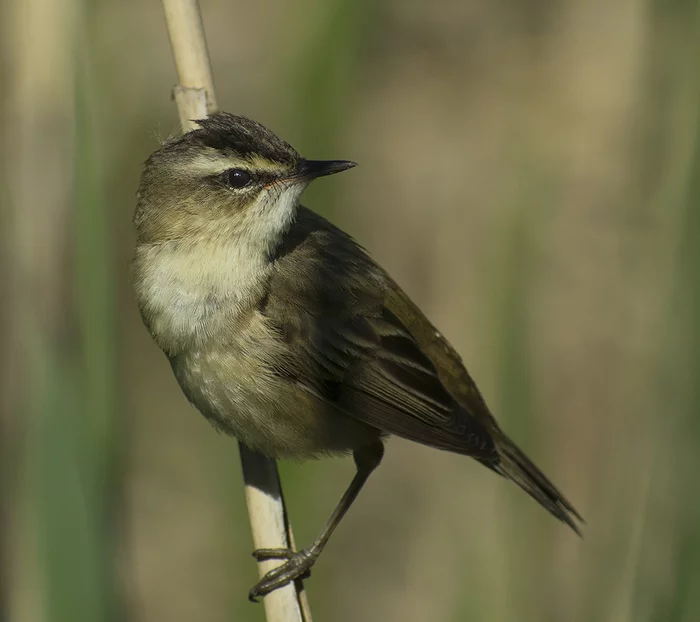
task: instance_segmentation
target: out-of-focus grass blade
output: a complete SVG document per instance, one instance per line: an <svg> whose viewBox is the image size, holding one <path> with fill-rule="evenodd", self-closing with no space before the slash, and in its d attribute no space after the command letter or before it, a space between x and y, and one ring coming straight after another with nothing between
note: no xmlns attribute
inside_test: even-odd
<svg viewBox="0 0 700 622"><path fill-rule="evenodd" d="M104 202L100 200L92 124L87 63L89 48L84 44L77 46L77 65L74 209L72 257L73 273L65 275L73 294L73 317L68 320L76 329L68 344L48 344L44 369L46 392L40 408L39 437L38 489L47 587L47 618L55 621L96 622L123 618L115 586L116 543L121 489L116 464L115 414L116 410L116 351L114 305L114 282L110 228Z"/></svg>
<svg viewBox="0 0 700 622"><path fill-rule="evenodd" d="M666 319L672 339L665 351L665 369L658 381L659 402L662 409L667 406L677 412L659 412L658 417L669 420L676 428L675 442L682 440L681 444L667 449L664 462L655 466L656 486L673 486L677 502L673 509L663 511L675 524L650 521L644 540L644 548L636 579L633 619L660 622L688 622L700 618L700 498L697 493L697 474L700 470L700 387L697 381L700 370L700 282L698 278L700 267L700 74L697 63L699 48L697 43L700 30L700 3L693 0L673 3L656 2L654 7L657 23L672 24L678 48L659 47L665 53L665 63L680 67L674 87L676 93L673 126L680 126L672 149L682 155L672 159L685 170L686 187L677 181L669 191L671 199L662 208L681 212L680 252L672 273L676 289L667 305ZM658 558L654 529L670 529L674 536L675 549L668 557ZM679 389L688 395L666 395ZM677 413L678 405L685 405L685 412ZM668 540L668 533L658 535ZM654 579L648 577L651 568ZM664 76L669 70L664 66Z"/></svg>
<svg viewBox="0 0 700 622"><path fill-rule="evenodd" d="M103 579L104 567L99 556L101 533L98 507L95 503L94 483L98 469L86 456L80 421L86 412L83 405L77 368L67 364L65 357L45 352L43 356L44 393L37 420L38 435L37 452L38 501L41 556L46 583L45 616L47 620L103 621L108 619Z"/></svg>
<svg viewBox="0 0 700 622"><path fill-rule="evenodd" d="M319 158L351 158L347 155L335 155L339 130L345 114L350 109L354 82L365 55L363 44L371 33L372 16L376 11L376 4L365 0L334 0L330 2L319 2L317 8L309 14L317 16L317 23L312 26L312 33L296 68L299 76L294 107L295 118L302 125L298 147L302 153L313 153ZM306 202L325 215L329 215L333 208L333 192L337 184L313 184L306 193Z"/></svg>
<svg viewBox="0 0 700 622"><path fill-rule="evenodd" d="M690 433L692 440L686 447L692 447L693 464L690 470L687 492L684 496L682 515L680 519L681 535L678 539L675 568L668 569L675 579L671 597L658 604L654 620L673 622L688 622L700 618L700 497L697 486L697 475L700 471L700 386L697 380L700 375L700 281L697 276L700 272L700 74L695 74L695 99L697 110L694 127L689 130L695 134L692 165L689 174L689 184L685 204L684 233L681 272L683 276L681 286L690 305L691 322L688 340L690 369L688 374L691 393L687 401L688 409L685 415L684 429ZM695 3L695 42L700 32L700 3ZM700 71L697 66L697 53L700 48L697 44L690 48L695 50L695 58L689 66L696 72Z"/></svg>
<svg viewBox="0 0 700 622"><path fill-rule="evenodd" d="M530 196L526 193L516 198L517 204L513 208L513 214L502 248L508 249L504 273L500 275L499 296L497 303L497 342L500 347L501 383L499 414L508 433L527 454L533 455L538 445L536 441L538 437L531 390L532 385L529 339L531 333L528 312L533 280L533 239L537 218L536 206L547 203L539 196ZM542 557L540 553L541 538L534 537L531 510L539 510L517 490L511 490L507 493L507 516L517 515L517 519L504 522L508 529L517 534L526 530L532 534L526 541L510 537L510 533L503 536L518 551L516 559L527 559L534 569L527 577L517 572L509 572L502 578L512 596L509 602L529 607L535 592L530 581L538 575ZM534 176L525 183L532 194L541 195ZM524 564L518 564L515 568L524 568ZM521 610L518 614L528 616Z"/></svg>

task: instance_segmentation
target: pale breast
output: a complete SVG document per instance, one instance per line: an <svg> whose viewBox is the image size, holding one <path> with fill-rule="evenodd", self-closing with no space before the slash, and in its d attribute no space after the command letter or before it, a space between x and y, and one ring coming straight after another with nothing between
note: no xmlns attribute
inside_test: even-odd
<svg viewBox="0 0 700 622"><path fill-rule="evenodd" d="M162 244L137 246L134 262L134 287L143 318L153 337L167 354L173 354L215 338L240 313L249 307L264 282L267 265L236 245L215 243L173 241Z"/></svg>
<svg viewBox="0 0 700 622"><path fill-rule="evenodd" d="M289 344L282 340L258 309L258 302L263 298L268 280L269 264L254 259L256 253L230 245L188 244L174 243L138 246L134 263L134 286L143 318L156 342L168 356L177 380L189 401L218 428L234 435L247 446L274 457L306 457L327 453L348 451L367 444L377 437L378 432L342 413L313 392L275 373L275 363L284 358Z"/></svg>
<svg viewBox="0 0 700 622"><path fill-rule="evenodd" d="M334 409L330 404L296 384L276 374L274 370L274 360L284 355L285 346L270 330L264 317L254 311L246 323L224 343L214 344L207 348L191 351L172 358L171 363L176 377L188 399L218 428L235 436L250 447L275 458L298 458L315 456L326 453L346 452L369 443L378 435L376 431Z"/></svg>

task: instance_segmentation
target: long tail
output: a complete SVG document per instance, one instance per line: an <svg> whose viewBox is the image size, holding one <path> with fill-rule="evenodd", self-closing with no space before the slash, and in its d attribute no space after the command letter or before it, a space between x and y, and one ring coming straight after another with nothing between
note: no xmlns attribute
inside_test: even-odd
<svg viewBox="0 0 700 622"><path fill-rule="evenodd" d="M501 475L514 482L554 516L566 524L580 536L583 536L576 521L585 524L584 520L572 505L538 468L512 441L503 434L497 439L496 444L500 459L499 465L487 465Z"/></svg>

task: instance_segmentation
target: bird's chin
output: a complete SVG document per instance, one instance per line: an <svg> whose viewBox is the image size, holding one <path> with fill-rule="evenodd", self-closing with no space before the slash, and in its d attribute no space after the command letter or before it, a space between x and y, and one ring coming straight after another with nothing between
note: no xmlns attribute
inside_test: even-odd
<svg viewBox="0 0 700 622"><path fill-rule="evenodd" d="M299 204L299 200L308 183L301 183L297 180L293 182L279 181L273 187L267 188L260 195L253 209L248 212L252 219L249 224L267 239L274 239L286 232L294 219Z"/></svg>
<svg viewBox="0 0 700 622"><path fill-rule="evenodd" d="M313 180L300 177L288 177L290 178L278 179L264 186L265 190L278 193L282 191L296 189L296 190L300 196Z"/></svg>

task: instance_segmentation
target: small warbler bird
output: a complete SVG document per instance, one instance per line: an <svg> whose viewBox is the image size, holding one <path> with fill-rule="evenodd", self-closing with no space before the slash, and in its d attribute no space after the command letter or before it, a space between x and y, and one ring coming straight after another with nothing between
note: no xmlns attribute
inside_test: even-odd
<svg viewBox="0 0 700 622"><path fill-rule="evenodd" d="M257 559L282 559L287 561L264 576L250 591L251 601L307 574L383 455L383 438L395 435L439 449L470 456L505 478L512 480L554 516L580 534L577 522L583 519L561 493L499 427L455 350L384 270L351 237L299 203L300 195L314 179L353 168L353 161L309 161L265 127L245 117L219 113L197 122L198 128L164 144L145 161L134 220L137 233L132 279L143 322L167 357L185 396L216 428L233 435L246 446L272 458L308 458L353 452L356 475L314 544L304 550L268 549L254 552Z"/></svg>

